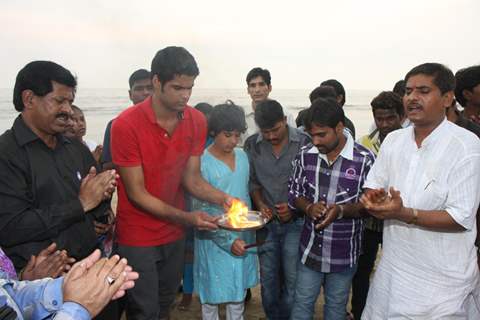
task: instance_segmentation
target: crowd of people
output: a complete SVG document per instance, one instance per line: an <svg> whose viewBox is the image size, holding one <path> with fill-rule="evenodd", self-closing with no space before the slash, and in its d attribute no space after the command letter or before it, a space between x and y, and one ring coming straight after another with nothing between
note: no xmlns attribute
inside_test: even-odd
<svg viewBox="0 0 480 320"><path fill-rule="evenodd" d="M443 319L480 319L480 282L477 249L477 214L480 198L480 65L460 69L456 74L440 63L425 63L411 69L390 91L381 91L371 102L374 122L366 135L356 138L355 119L345 117L346 91L337 79L325 80L309 94L311 105L295 117L269 96L272 90L270 71L257 67L249 71L245 80L252 105L242 107L229 100L215 107L203 102L191 108L188 103L199 69L194 57L183 47L167 47L155 53L150 70L136 70L129 79L131 105L107 124L102 146L84 139L87 122L81 109L74 105L77 81L70 71L51 61L31 61L17 74L12 101L19 114L12 127L0 136L0 319L121 319L168 319L181 283L184 296L177 308L188 310L194 292L200 300L203 320L219 319L218 305L226 304L226 319L243 319L250 289L260 284L262 305L267 319L313 319L318 295L324 294L323 320ZM219 219L237 200L261 214L269 222L259 231L234 231L218 228ZM112 193L119 195L116 210L112 210Z"/></svg>

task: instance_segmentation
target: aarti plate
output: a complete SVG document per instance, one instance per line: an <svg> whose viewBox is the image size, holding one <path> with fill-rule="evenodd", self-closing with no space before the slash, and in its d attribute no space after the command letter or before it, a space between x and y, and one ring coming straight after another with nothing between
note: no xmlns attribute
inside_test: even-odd
<svg viewBox="0 0 480 320"><path fill-rule="evenodd" d="M227 214L222 215L217 223L220 228L233 231L245 231L261 229L268 223L268 219L261 215L260 211L248 211L246 218L247 218L248 224L244 227L235 227L230 224Z"/></svg>

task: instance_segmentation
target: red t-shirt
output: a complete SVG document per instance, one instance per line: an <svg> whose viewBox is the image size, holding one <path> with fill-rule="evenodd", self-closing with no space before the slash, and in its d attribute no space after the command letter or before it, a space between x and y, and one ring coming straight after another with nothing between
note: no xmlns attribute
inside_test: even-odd
<svg viewBox="0 0 480 320"><path fill-rule="evenodd" d="M158 125L152 106L152 98L148 98L143 102L127 109L116 118L112 125L111 142L112 159L115 165L122 167L142 166L144 175L145 187L150 194L170 205L180 209L184 209L184 197L181 182L186 163L190 156L199 156L203 153L207 130L206 119L202 113L188 106L184 109L183 116L170 138L167 131ZM117 230L117 239L120 244L134 246L154 246L172 242L183 237L183 229L181 225L157 218L133 205L129 201L121 178L118 185Z"/></svg>

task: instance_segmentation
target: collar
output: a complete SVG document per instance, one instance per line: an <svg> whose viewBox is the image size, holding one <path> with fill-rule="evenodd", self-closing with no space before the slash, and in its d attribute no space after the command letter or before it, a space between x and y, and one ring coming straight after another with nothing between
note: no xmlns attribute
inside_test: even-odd
<svg viewBox="0 0 480 320"><path fill-rule="evenodd" d="M353 160L354 142L353 138L350 133L347 129L343 129L343 133L346 138L346 142L345 145L339 154L337 158L341 156L342 157L349 160ZM328 159L326 154L323 154L319 152L317 148L314 145L306 152L312 154L316 154L327 163L330 163Z"/></svg>
<svg viewBox="0 0 480 320"><path fill-rule="evenodd" d="M152 100L152 96L151 96L146 99L143 102L139 103L139 108L143 111L150 123L157 125L157 120L153 109ZM188 109L190 108L187 104L186 107L183 112L179 112L177 116L179 120L189 119L191 115Z"/></svg>
<svg viewBox="0 0 480 320"><path fill-rule="evenodd" d="M40 138L27 126L23 119L21 113L15 120L12 129L13 129L15 138L20 146L23 146ZM70 143L70 139L66 138L61 134L56 134L57 143L62 144L66 143Z"/></svg>
<svg viewBox="0 0 480 320"><path fill-rule="evenodd" d="M297 128L293 128L287 124L288 130L288 142L300 142L300 134L298 130L295 129ZM263 136L260 131L258 134L256 141L257 144L263 141Z"/></svg>
<svg viewBox="0 0 480 320"><path fill-rule="evenodd" d="M436 141L442 137L445 130L447 130L448 125L448 121L445 117L441 123L422 141L421 148L428 147L428 146L436 143ZM416 145L415 139L414 126L412 126L411 134L411 138L414 144Z"/></svg>

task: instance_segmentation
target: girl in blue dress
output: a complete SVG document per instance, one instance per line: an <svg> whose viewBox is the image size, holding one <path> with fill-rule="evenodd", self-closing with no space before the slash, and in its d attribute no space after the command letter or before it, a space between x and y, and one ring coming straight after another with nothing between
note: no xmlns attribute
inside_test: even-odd
<svg viewBox="0 0 480 320"><path fill-rule="evenodd" d="M253 231L243 232L236 232L219 229L215 231L195 231L194 287L199 296L202 307L202 319L207 320L218 320L218 304L226 304L226 310L227 320L243 319L244 301L246 290L258 284L258 274L257 257L255 249L245 250L244 245L255 242L255 235ZM233 104L223 104L214 107L209 119L209 135L214 138L214 142L205 151L201 158L201 172L206 181L215 187L234 197L238 198L250 207L251 205L248 189L249 171L249 164L247 156L244 151L236 147L240 139L241 134L247 129L243 109ZM221 215L225 212L224 208L208 203L196 200L194 204L196 210L201 210L213 215Z"/></svg>

